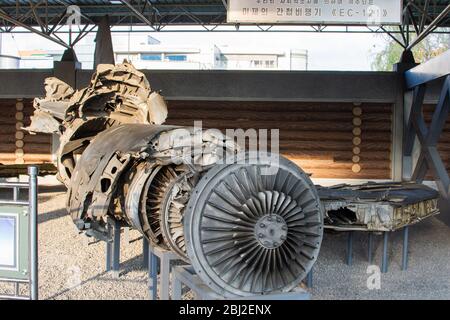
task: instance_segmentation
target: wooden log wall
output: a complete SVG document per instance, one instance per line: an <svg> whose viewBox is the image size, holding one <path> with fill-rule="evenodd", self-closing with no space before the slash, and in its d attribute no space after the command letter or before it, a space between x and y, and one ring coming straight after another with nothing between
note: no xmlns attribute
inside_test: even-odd
<svg viewBox="0 0 450 320"><path fill-rule="evenodd" d="M381 104L368 104L356 105L348 103L296 103L274 102L226 102L204 101L169 101L169 117L167 123L173 125L192 126L194 120L202 120L204 128L231 129L280 129L280 152L296 163L315 178L346 179L391 179L391 146L392 106Z"/></svg>
<svg viewBox="0 0 450 320"><path fill-rule="evenodd" d="M392 105L379 104L323 103L247 102L185 101L169 101L169 116L167 124L192 126L195 119L203 121L204 128L231 129L280 129L280 152L317 178L344 179L391 179L391 143ZM0 164L17 164L46 163L51 162L51 138L48 134L32 136L20 130L19 125L28 126L33 109L31 101L23 101L23 111L17 110L18 100L1 100L0 105L3 112L0 116ZM450 160L450 146L447 158ZM23 113L22 121L19 113Z"/></svg>
<svg viewBox="0 0 450 320"><path fill-rule="evenodd" d="M9 99L0 101L0 164L7 165L15 164L19 165L26 164L35 164L50 163L52 160L51 150L52 148L51 143L52 139L50 135L39 134L37 135L31 135L20 128L30 125L30 117L34 111L31 100L23 100Z"/></svg>

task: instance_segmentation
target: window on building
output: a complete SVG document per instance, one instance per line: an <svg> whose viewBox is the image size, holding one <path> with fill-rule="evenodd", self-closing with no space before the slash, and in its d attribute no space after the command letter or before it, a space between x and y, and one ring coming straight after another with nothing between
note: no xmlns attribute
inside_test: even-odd
<svg viewBox="0 0 450 320"><path fill-rule="evenodd" d="M166 55L166 60L172 62L182 62L187 61L187 56L185 55L174 55L170 54L172 55Z"/></svg>
<svg viewBox="0 0 450 320"><path fill-rule="evenodd" d="M270 60L266 61L265 60L266 68L275 68L275 61L272 60L268 61Z"/></svg>
<svg viewBox="0 0 450 320"><path fill-rule="evenodd" d="M250 63L251 66L255 68L276 68L276 65L274 60L251 60Z"/></svg>
<svg viewBox="0 0 450 320"><path fill-rule="evenodd" d="M140 61L140 55L136 54L117 54L116 57L116 61L121 62L125 60L132 62L135 62Z"/></svg>
<svg viewBox="0 0 450 320"><path fill-rule="evenodd" d="M147 39L147 44L150 45L158 45L162 43L157 39L151 36L148 36Z"/></svg>
<svg viewBox="0 0 450 320"><path fill-rule="evenodd" d="M148 61L161 61L162 59L162 55L160 54L141 54L141 60Z"/></svg>

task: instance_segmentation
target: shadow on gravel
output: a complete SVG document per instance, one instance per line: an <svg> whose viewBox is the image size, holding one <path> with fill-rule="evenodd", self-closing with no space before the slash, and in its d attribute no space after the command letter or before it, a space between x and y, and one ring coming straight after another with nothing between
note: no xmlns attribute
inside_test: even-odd
<svg viewBox="0 0 450 320"><path fill-rule="evenodd" d="M42 185L44 186L39 186L39 193L53 193L58 192L56 193L62 192L66 192L67 190L67 188L63 185L58 185L48 186Z"/></svg>
<svg viewBox="0 0 450 320"><path fill-rule="evenodd" d="M38 222L39 224L44 223L49 221L58 219L68 215L68 213L66 209L64 208L62 209L56 210L41 214L38 217Z"/></svg>
<svg viewBox="0 0 450 320"><path fill-rule="evenodd" d="M111 272L103 272L93 276L81 282L77 287L67 288L62 290L51 296L46 299L48 300L53 300L71 291L92 281L110 282L133 283L141 283L147 279L127 279L122 277L130 272L138 270L144 270L143 265L143 255L139 255L120 264L120 269L122 270L119 274L119 278L113 278Z"/></svg>
<svg viewBox="0 0 450 320"><path fill-rule="evenodd" d="M136 256L120 264L120 270L121 268L120 276L125 275L133 271L140 271L145 270L144 266L143 265L143 254Z"/></svg>

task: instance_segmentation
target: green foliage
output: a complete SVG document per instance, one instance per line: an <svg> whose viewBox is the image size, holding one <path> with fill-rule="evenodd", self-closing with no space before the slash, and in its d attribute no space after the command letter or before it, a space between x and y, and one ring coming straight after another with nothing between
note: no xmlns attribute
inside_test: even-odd
<svg viewBox="0 0 450 320"><path fill-rule="evenodd" d="M421 42L412 50L417 63L422 63L444 52L450 48L450 34L431 34ZM376 53L372 65L372 70L377 71L391 71L394 64L399 62L403 49L397 42L390 38L386 42L386 47L382 50ZM411 33L412 41L415 36Z"/></svg>

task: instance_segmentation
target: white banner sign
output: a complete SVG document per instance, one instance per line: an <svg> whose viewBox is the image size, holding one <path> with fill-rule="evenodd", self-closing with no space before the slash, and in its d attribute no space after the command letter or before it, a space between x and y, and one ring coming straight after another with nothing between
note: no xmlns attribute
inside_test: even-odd
<svg viewBox="0 0 450 320"><path fill-rule="evenodd" d="M228 12L227 19L229 23L250 23L273 24L307 24L340 25L374 25L401 24L402 18L402 0L228 0Z"/></svg>

